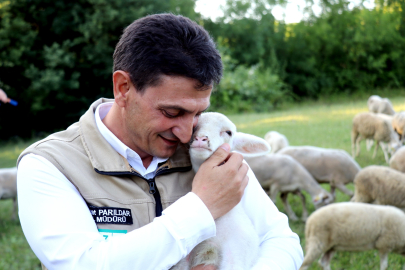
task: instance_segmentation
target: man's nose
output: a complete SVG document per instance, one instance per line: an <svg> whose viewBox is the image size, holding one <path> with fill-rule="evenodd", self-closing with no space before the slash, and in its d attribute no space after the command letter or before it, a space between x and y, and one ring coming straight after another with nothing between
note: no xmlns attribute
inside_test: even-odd
<svg viewBox="0 0 405 270"><path fill-rule="evenodd" d="M172 129L173 134L183 143L188 143L190 140L192 135L193 129L197 124L198 119L196 118L198 117L184 117L186 118L179 119L179 120L178 124L174 127Z"/></svg>

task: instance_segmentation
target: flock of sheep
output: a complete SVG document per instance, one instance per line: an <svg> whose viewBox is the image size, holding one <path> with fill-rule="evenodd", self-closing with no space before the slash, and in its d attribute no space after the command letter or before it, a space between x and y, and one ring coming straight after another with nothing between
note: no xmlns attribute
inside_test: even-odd
<svg viewBox="0 0 405 270"><path fill-rule="evenodd" d="M321 148L309 146L289 146L287 138L278 132L272 131L266 134L265 138L271 146L273 154L247 161L264 188L269 190L270 197L275 201L277 193L281 193L281 198L286 212L291 220L298 220L287 201L287 193L295 193L301 197L303 205L303 214L302 219L306 220L305 235L306 241L304 261L300 269L305 270L316 260L320 258L319 263L323 269L330 269L330 262L333 255L337 250L360 251L375 249L379 250L381 270L388 269L388 253L394 252L405 256L405 146L402 146L405 129L405 112L396 113L388 99L373 95L369 98L368 103L369 112L363 112L354 116L352 126L352 157L343 150ZM390 164L390 168L386 166L369 166L362 169L354 159L360 152L360 140L366 140L368 151L375 142L374 158L379 145L382 148L386 162ZM317 210L307 218L308 213L305 206L305 197L301 194L302 189L309 193ZM336 188L352 197L351 202L333 203ZM319 183L329 183L331 188L331 194L321 187ZM348 190L345 185L354 182L355 192Z"/></svg>

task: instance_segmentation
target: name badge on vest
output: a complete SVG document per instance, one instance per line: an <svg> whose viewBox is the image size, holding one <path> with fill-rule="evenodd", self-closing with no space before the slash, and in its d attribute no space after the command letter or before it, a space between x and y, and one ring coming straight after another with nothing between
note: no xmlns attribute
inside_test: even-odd
<svg viewBox="0 0 405 270"><path fill-rule="evenodd" d="M95 223L100 224L114 224L131 225L133 224L133 220L132 216L131 209L122 208L108 207L98 207L90 205L88 205L90 211L95 222Z"/></svg>

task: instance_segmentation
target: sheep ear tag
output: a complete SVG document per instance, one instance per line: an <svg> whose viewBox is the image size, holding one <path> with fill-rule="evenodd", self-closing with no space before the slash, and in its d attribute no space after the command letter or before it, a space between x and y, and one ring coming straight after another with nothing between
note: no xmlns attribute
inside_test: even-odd
<svg viewBox="0 0 405 270"><path fill-rule="evenodd" d="M232 145L232 150L241 154L246 157L252 157L264 155L269 153L271 149L270 145L263 139L256 136L244 133L238 132L235 135Z"/></svg>

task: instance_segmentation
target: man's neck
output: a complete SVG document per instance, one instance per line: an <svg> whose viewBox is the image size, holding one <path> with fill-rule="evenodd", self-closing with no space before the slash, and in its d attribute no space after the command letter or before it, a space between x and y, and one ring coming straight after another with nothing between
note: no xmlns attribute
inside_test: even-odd
<svg viewBox="0 0 405 270"><path fill-rule="evenodd" d="M146 168L148 168L151 163L153 159L153 156L147 156L149 157L141 158L142 160L143 166Z"/></svg>
<svg viewBox="0 0 405 270"><path fill-rule="evenodd" d="M122 130L118 128L123 126L123 122L121 116L115 103L114 103L110 110L107 114L102 121L107 128L122 142L134 151L139 155L145 168L148 168L151 163L153 159L153 156L149 155L150 154L141 153L132 147L131 148L131 144L124 139L125 136L122 134Z"/></svg>

